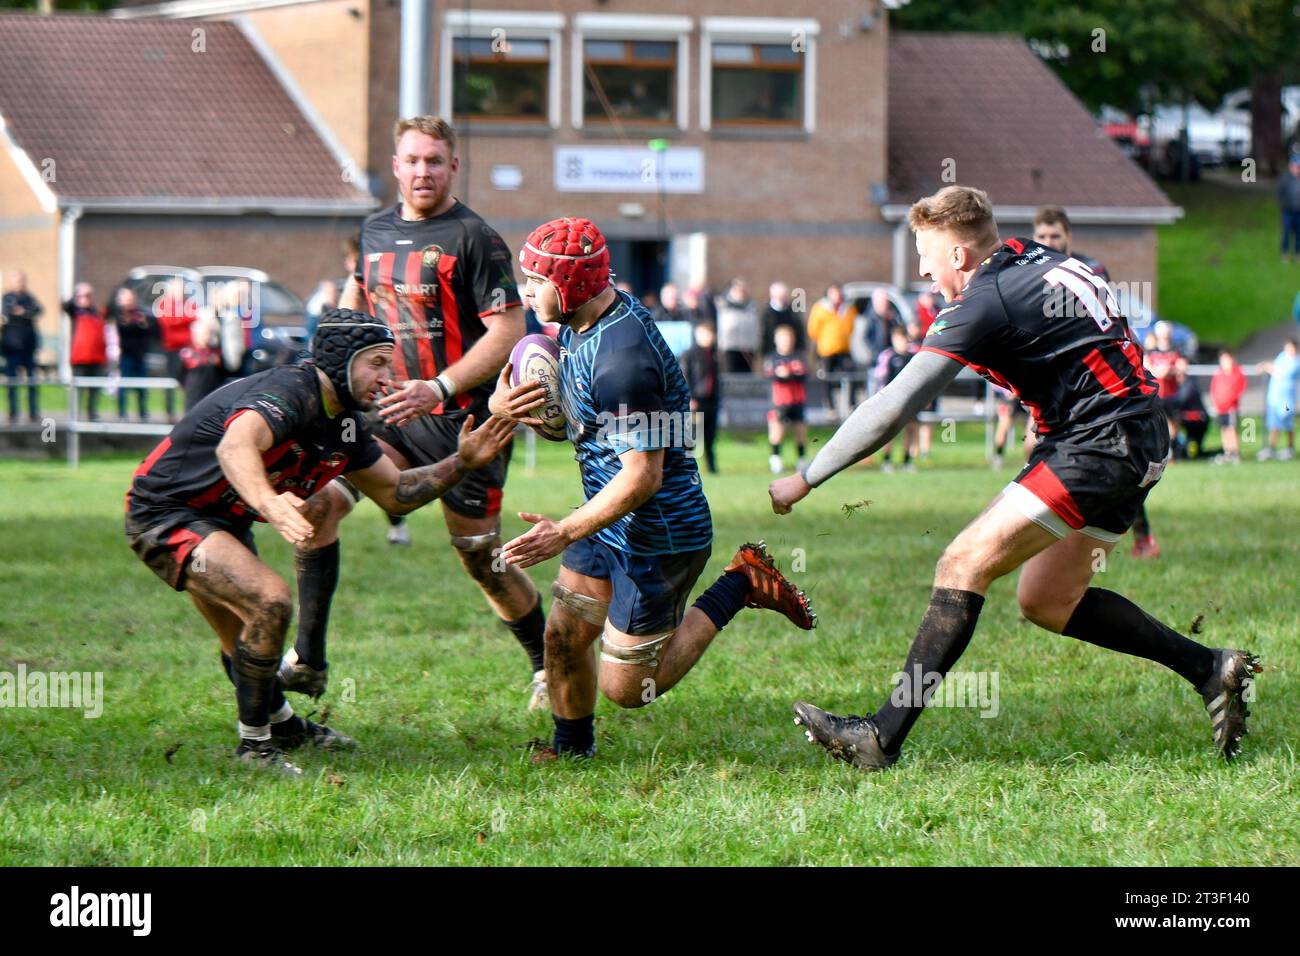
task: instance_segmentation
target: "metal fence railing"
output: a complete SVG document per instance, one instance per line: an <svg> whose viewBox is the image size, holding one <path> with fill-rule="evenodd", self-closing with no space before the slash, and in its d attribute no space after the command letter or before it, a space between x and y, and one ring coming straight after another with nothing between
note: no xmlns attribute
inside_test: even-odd
<svg viewBox="0 0 1300 956"><path fill-rule="evenodd" d="M171 431L172 425L164 422L91 421L81 418L81 389L113 389L180 390L180 384L170 377L142 377L74 376L62 383L67 390L66 455L69 467L77 467L80 460L80 437L85 434L163 437ZM967 402L962 411L952 409L920 413L918 420L925 423L984 422L986 459L993 460L997 395L992 386L969 369L963 369L940 402L947 402L959 397ZM724 400L723 427L760 427L770 403L768 379L752 374L727 374L722 377ZM835 417L841 422L853 411L856 396L868 397L877 390L875 375L863 370L826 375L821 369L815 374L821 385L835 395ZM525 442L525 468L529 474L535 471L537 459L536 434L530 429L519 426ZM1217 364L1197 364L1187 366L1187 374L1206 381L1218 372ZM1263 414L1261 395L1249 396L1242 401L1242 412L1251 415ZM1243 365L1242 370L1252 388L1267 376ZM53 384L0 378L0 387ZM1208 412L1214 411L1203 389ZM954 388L964 394L957 396L951 393Z"/></svg>

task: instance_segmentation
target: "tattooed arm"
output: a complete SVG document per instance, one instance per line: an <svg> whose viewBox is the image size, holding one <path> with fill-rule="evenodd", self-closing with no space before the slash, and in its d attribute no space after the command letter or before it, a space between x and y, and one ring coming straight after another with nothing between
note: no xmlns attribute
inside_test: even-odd
<svg viewBox="0 0 1300 956"><path fill-rule="evenodd" d="M384 457L368 469L350 473L347 477L358 489L388 513L394 515L406 514L443 495L458 482L467 472L458 455L454 454L431 465L399 471L390 459Z"/></svg>
<svg viewBox="0 0 1300 956"><path fill-rule="evenodd" d="M408 513L443 495L468 472L482 467L494 459L511 439L515 423L491 417L480 428L472 430L474 421L472 415L462 424L457 452L434 464L399 471L390 459L382 457L371 467L349 473L347 477L363 493L387 512L395 515Z"/></svg>

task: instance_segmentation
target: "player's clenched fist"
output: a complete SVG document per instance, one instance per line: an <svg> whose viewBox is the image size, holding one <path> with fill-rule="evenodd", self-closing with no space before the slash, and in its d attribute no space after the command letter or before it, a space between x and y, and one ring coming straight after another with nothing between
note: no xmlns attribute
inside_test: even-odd
<svg viewBox="0 0 1300 956"><path fill-rule="evenodd" d="M801 474L797 474L774 480L769 487L769 494L771 499L773 510L776 514L788 514L792 509L793 505L808 495L811 491L811 487Z"/></svg>

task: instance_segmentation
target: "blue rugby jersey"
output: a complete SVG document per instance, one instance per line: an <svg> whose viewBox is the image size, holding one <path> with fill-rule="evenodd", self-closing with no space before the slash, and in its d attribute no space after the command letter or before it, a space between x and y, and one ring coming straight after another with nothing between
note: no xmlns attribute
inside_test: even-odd
<svg viewBox="0 0 1300 956"><path fill-rule="evenodd" d="M636 299L620 291L617 298L596 323L579 335L565 325L560 332L562 393L568 424L568 439L573 442L587 500L603 489L622 467L618 455L629 450L665 449L662 487L650 500L594 536L603 543L628 553L642 555L672 554L704 548L712 543L711 516L695 460L687 453L690 430L689 389L678 364L647 309Z"/></svg>

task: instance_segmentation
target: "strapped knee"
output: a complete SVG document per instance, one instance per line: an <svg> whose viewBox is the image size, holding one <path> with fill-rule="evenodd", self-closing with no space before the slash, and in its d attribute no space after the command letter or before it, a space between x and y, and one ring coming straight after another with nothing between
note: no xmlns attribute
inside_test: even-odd
<svg viewBox="0 0 1300 956"><path fill-rule="evenodd" d="M329 494L329 510L327 514L311 520L320 528L331 522L337 524L348 516L362 497L360 490L343 476L339 476L331 481L320 490Z"/></svg>
<svg viewBox="0 0 1300 956"><path fill-rule="evenodd" d="M653 636L636 645L619 645L610 642L607 632L601 634L601 661L606 662L654 668L658 666L659 652L676 632L670 631L662 634Z"/></svg>
<svg viewBox="0 0 1300 956"><path fill-rule="evenodd" d="M608 603L577 592L557 582L553 583L551 590L553 597L576 617L596 626L604 626L608 612Z"/></svg>
<svg viewBox="0 0 1300 956"><path fill-rule="evenodd" d="M500 533L498 529L484 534L461 536L451 536L450 540L453 547L459 550L467 552L474 552L493 549L500 543Z"/></svg>

